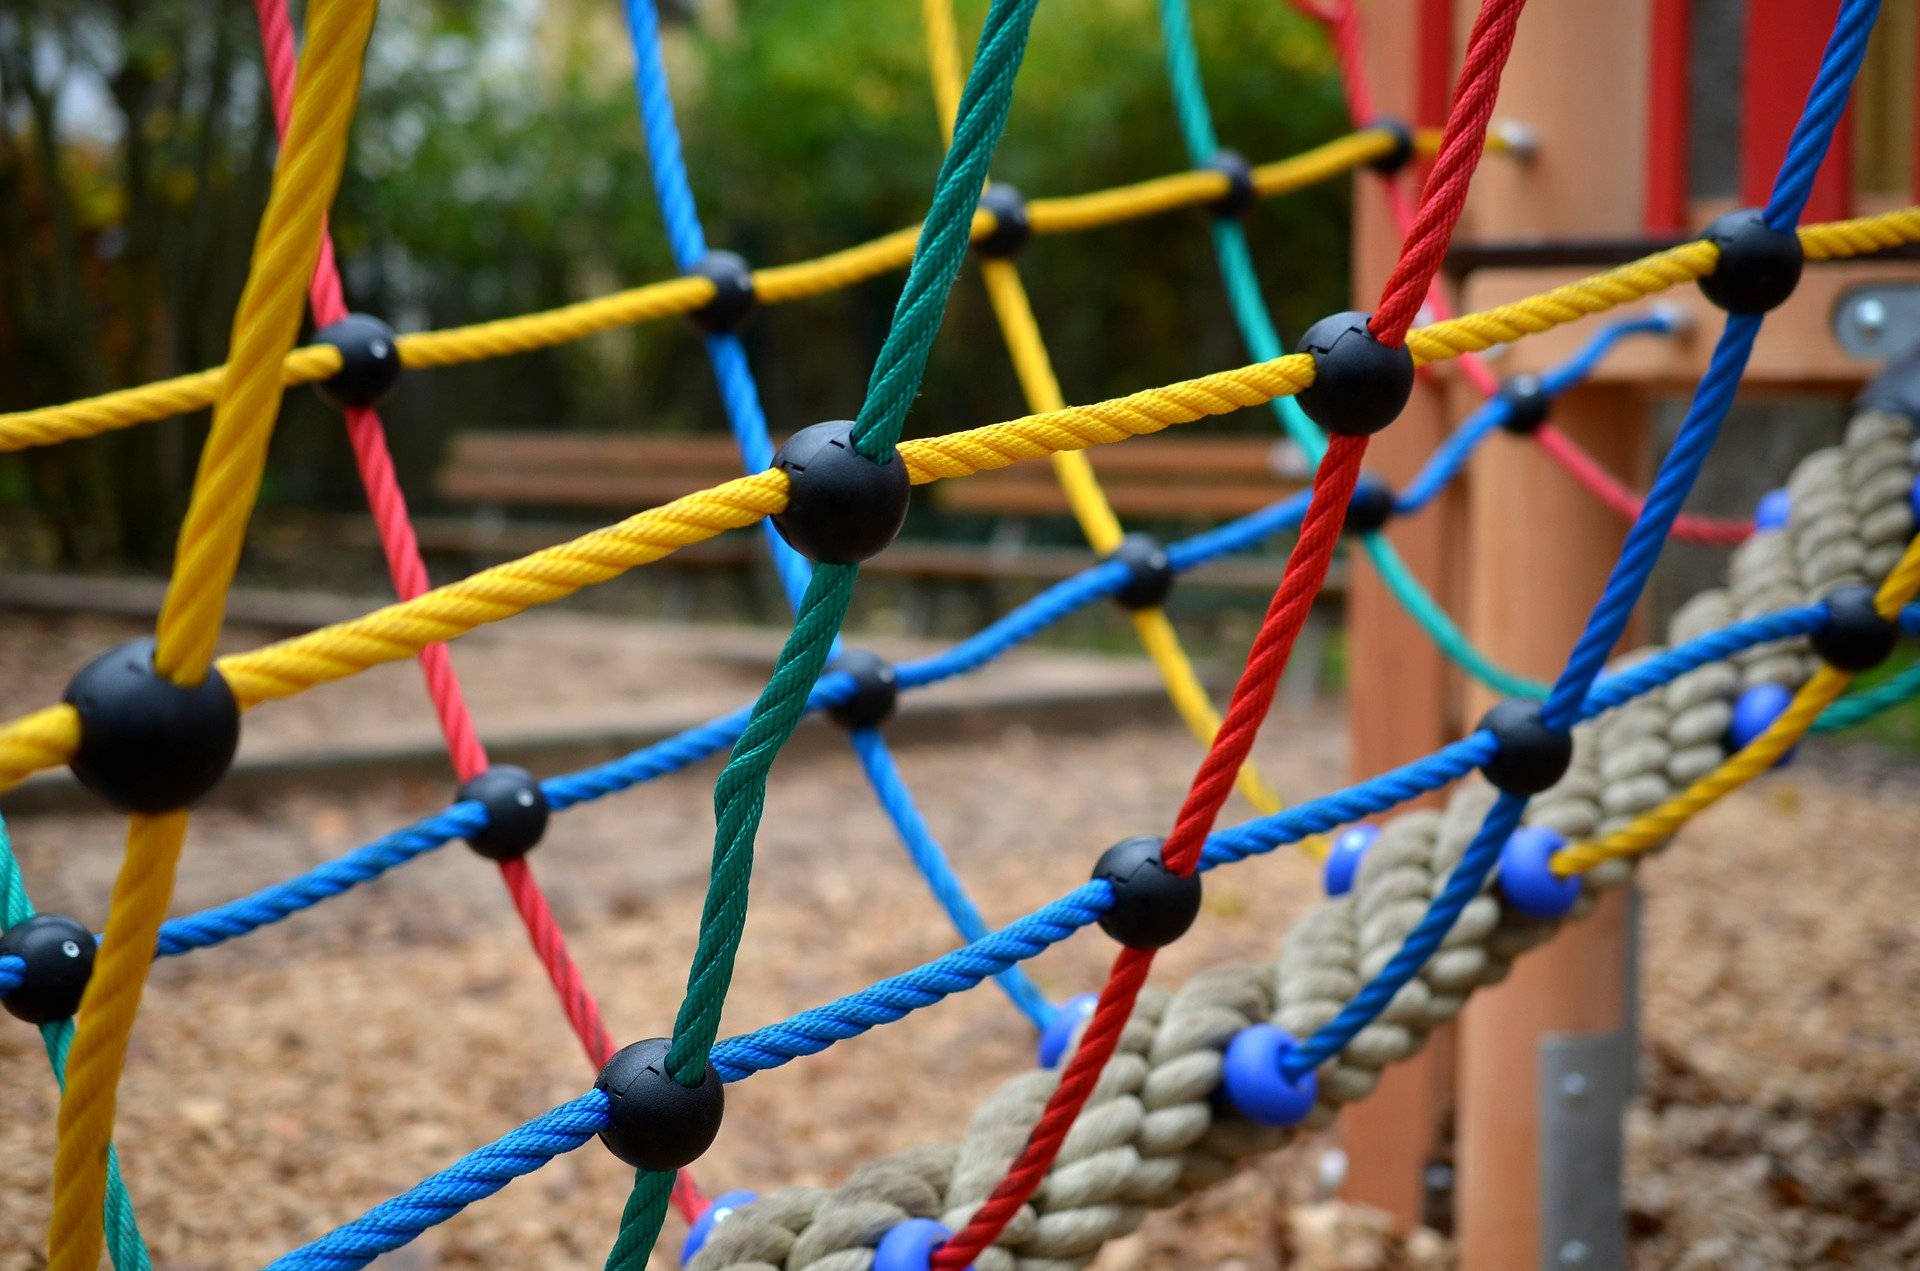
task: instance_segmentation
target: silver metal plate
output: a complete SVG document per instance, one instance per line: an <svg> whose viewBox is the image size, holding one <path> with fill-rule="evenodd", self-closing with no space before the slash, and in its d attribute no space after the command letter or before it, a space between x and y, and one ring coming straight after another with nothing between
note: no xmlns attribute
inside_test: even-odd
<svg viewBox="0 0 1920 1271"><path fill-rule="evenodd" d="M1842 293L1834 308L1832 321L1835 340L1847 355L1871 362L1891 362L1920 351L1920 284L1874 284L1857 287Z"/></svg>
<svg viewBox="0 0 1920 1271"><path fill-rule="evenodd" d="M1539 1124L1541 1267L1547 1271L1620 1271L1627 1265L1624 1190L1624 1112L1638 1092L1638 1007L1640 900L1637 890L1629 894L1626 1015L1619 1030L1608 1034L1552 1035L1541 1040L1538 1058Z"/></svg>

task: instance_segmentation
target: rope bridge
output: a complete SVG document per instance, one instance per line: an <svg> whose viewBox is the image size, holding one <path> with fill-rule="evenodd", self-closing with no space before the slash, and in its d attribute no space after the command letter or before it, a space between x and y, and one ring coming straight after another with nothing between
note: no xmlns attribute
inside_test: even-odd
<svg viewBox="0 0 1920 1271"><path fill-rule="evenodd" d="M1798 225L1878 14L1874 0L1845 0L1767 206L1721 219L1705 237L1510 305L1449 317L1435 280L1482 154L1517 148L1489 123L1523 0L1483 0L1444 129L1435 135L1372 119L1352 6L1327 10L1357 131L1295 158L1256 167L1217 144L1184 0L1160 0L1170 79L1193 170L1111 191L1035 201L988 180L1037 0L994 0L964 75L948 0L922 0L931 83L949 145L923 224L807 263L758 269L708 246L684 167L652 0L626 0L653 183L681 277L539 314L401 336L347 309L326 228L373 18L372 0L313 0L299 58L284 0L255 0L282 149L224 367L0 419L0 450L54 444L209 406L215 411L154 640L113 651L81 672L63 702L0 725L0 789L63 762L132 821L103 935L34 909L0 830L0 1000L40 1025L62 1097L47 1264L58 1271L150 1265L111 1143L115 1093L151 960L209 948L287 919L461 838L495 861L579 1043L601 1075L594 1087L274 1265L357 1268L596 1135L637 1172L607 1265L644 1268L670 1205L692 1224L693 1267L845 1265L942 1268L1083 1264L1141 1215L1333 1116L1520 955L1587 908L1697 812L1771 768L1808 732L1852 725L1920 692L1915 668L1849 697L1850 681L1920 629L1912 413L1863 408L1842 443L1803 462L1770 516L1725 523L1680 514L1731 401L1766 310L1786 299L1801 265L1920 243L1920 207L1830 224ZM441 588L430 588L374 405L401 372L517 353L676 314L700 325L746 475ZM911 798L880 731L898 696L970 672L1104 598L1122 604L1204 756L1167 837L1130 839L1103 856L1088 884L998 931L990 930ZM796 616L766 689L754 703L609 763L544 780L488 760L445 651L446 642L724 532L761 523ZM801 717L817 710L842 721L870 786L965 944L931 963L741 1037L719 1039L769 770ZM225 773L246 709L409 656L418 658L461 786L453 806L285 882L198 914L165 920L190 805ZM720 1128L723 1086L885 1025L992 977L1042 1034L1043 1064L984 1104L965 1142L877 1161L843 1187L709 1201L685 1170ZM1523 432L1632 523L1619 562L1561 676L1541 685L1492 662L1418 584L1380 530L1431 505L1486 437ZM723 752L711 880L684 998L670 1037L617 1048L525 861L552 816ZM1284 808L1246 758L1342 535L1351 534L1408 613L1463 670L1509 697L1467 739L1345 790ZM1214 245L1249 365L1087 406L1068 405L1013 258L1028 235L1078 232L1193 206L1211 210ZM911 487L1049 456L1097 562L940 654L893 667L838 641L860 565L897 532ZM281 392L311 382L342 410L399 600L370 614L244 653L212 657ZM1695 282L1730 315L1684 423L1645 497L1630 492L1544 420L1552 398L1581 382L1622 339L1672 333L1660 310L1622 316L1536 384L1500 386L1474 355ZM1312 490L1178 543L1127 536L1083 454L1089 448L1264 404L1314 466ZM1405 243L1374 311L1325 319L1287 354L1267 311L1237 217L1251 205L1368 166L1382 173ZM903 267L907 277L859 413L774 446L736 327L754 305L797 302ZM1289 934L1274 964L1210 971L1171 995L1144 989L1154 954L1194 920L1202 874L1288 845L1324 858L1330 899ZM1032 415L939 437L900 440L947 298L972 251ZM1160 605L1175 577L1288 531L1296 536L1272 602L1224 712L1210 702ZM1369 436L1398 414L1418 368L1455 358L1486 399L1401 492L1370 490L1359 472ZM1681 610L1668 645L1605 666L1667 538L1736 544L1727 583ZM1019 964L1096 923L1123 946L1098 996L1049 1004ZM1446 808L1322 837L1452 785ZM1417 154L1433 159L1416 207L1396 173ZM1236 784L1260 815L1236 827L1217 824ZM303 303L321 329L314 345L294 347Z"/></svg>

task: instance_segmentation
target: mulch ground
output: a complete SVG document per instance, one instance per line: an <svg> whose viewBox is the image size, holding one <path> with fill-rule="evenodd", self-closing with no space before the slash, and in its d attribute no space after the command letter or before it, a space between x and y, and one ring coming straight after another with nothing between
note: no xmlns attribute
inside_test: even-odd
<svg viewBox="0 0 1920 1271"><path fill-rule="evenodd" d="M1797 765L1708 814L1646 871L1645 1097L1630 1119L1630 1196L1636 1266L1702 1268L1920 1265L1920 964L1914 768L1881 751L1809 746ZM456 844L339 900L235 944L157 966L121 1094L120 1131L130 1186L162 1271L256 1266L360 1212L589 1084L591 1072L561 1020L490 866ZM816 749L777 768L760 843L750 925L727 1020L729 1032L764 1024L945 952L953 940L845 755ZM1192 742L1166 720L1146 719L1095 735L1059 736L1012 724L990 739L912 747L899 761L990 920L1005 921L1077 885L1104 844L1164 825L1197 755ZM730 1090L727 1128L698 1171L710 1190L833 1182L870 1156L961 1131L976 1099L1031 1060L1025 1021L990 986ZM534 860L617 1037L666 1032L695 934L711 831L711 765L566 815ZM1323 1146L1315 1143L1259 1164L1107 1251L1102 1268L1444 1267L1453 1259L1444 1239L1326 1199ZM294 790L196 815L176 900L183 913L276 881L443 805L445 785L417 780L372 783L347 795ZM382 1267L599 1267L629 1176L591 1144L448 1223ZM0 1019L0 1269L41 1267L55 1098L34 1031ZM1156 970L1165 983L1222 960L1271 956L1284 925L1318 898L1316 872L1302 856L1280 855L1211 876L1205 918ZM119 821L93 812L15 818L13 839L38 904L99 923L121 847ZM110 624L39 622L9 627L0 655L7 713L48 699L83 650L102 647ZM1261 744L1261 764L1295 794L1334 789L1343 769L1339 713L1330 706L1276 717ZM522 703L561 693L587 651L554 646L472 661L477 698ZM261 723L295 737L385 710L413 687L392 676L262 708ZM1043 956L1031 969L1050 994L1093 987L1112 947L1094 934ZM696 665L613 666L623 691L699 683Z"/></svg>

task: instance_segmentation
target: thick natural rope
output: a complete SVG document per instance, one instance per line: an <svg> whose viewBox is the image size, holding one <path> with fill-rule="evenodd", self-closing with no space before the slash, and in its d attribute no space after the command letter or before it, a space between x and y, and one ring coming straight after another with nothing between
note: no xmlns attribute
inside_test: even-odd
<svg viewBox="0 0 1920 1271"><path fill-rule="evenodd" d="M1030 1206L974 1264L982 1271L1066 1271L1088 1265L1105 1243L1136 1231L1145 1214L1224 1178L1240 1161L1285 1144L1294 1131L1255 1127L1216 1101L1224 1047L1241 1028L1267 1021L1301 1037L1324 1025L1400 946L1478 829L1495 792L1477 779L1458 787L1444 809L1407 812L1384 823L1349 895L1323 902L1286 933L1276 962L1206 971L1169 996L1149 990L1141 999L1113 1060ZM729 1215L691 1265L691 1271L869 1271L879 1236L906 1217L930 1217L961 1227L1020 1149L1059 1077L1058 1069L1014 1077L980 1107L961 1145L919 1149L866 1166L841 1189L786 1189ZM1868 410L1853 419L1844 443L1803 461L1789 485L1795 507L1786 529L1761 533L1730 562L1729 587L1700 594L1675 615L1669 635L1682 642L1736 619L1757 574L1766 572L1774 605L1801 606L1847 582L1878 582L1896 567L1920 577L1908 492L1916 476L1908 419ZM1576 758L1566 778L1534 802L1526 819L1577 839L1625 825L1721 764L1733 700L1756 668L1788 685L1814 678L1801 639L1705 665L1575 730ZM1474 989L1500 981L1518 955L1550 938L1560 924L1520 915L1492 888L1471 902L1440 951L1384 1013L1319 1070L1321 1102L1302 1128L1324 1128L1340 1107L1372 1092L1386 1066L1417 1053L1435 1028L1457 1016ZM1575 918L1631 875L1631 860L1609 860L1588 871ZM1782 557L1802 564L1782 580L1771 563Z"/></svg>

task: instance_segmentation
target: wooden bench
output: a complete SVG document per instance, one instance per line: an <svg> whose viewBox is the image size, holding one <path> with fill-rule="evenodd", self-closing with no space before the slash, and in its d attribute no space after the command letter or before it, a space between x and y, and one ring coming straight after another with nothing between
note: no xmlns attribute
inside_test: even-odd
<svg viewBox="0 0 1920 1271"><path fill-rule="evenodd" d="M476 506L474 517L420 517L415 524L424 548L482 559L521 555L579 532L578 527L548 519L508 519L508 509L633 513L741 474L735 443L724 437L660 437L582 433L473 431L456 435L436 476L435 491L443 502ZM900 542L866 564L867 574L912 581L905 603L910 629L931 629L944 583L971 589L975 625L1004 611L1000 587L1036 588L1070 577L1090 563L1084 549L1029 545L1029 531L1038 520L1066 517L1068 507L1048 462L1036 461L937 485L919 495L941 512L995 517L994 539L986 544ZM1294 450L1271 439L1163 436L1142 438L1089 452L1110 501L1123 521L1195 526L1250 514L1304 487L1304 475L1293 466ZM749 580L764 548L741 536L729 536L679 551L664 562L686 571L727 569ZM1224 560L1211 565L1195 580L1210 590L1267 593L1278 579L1280 564L1270 557ZM1330 599L1339 595L1342 579L1337 572L1326 589ZM353 541L369 537L364 527L349 531Z"/></svg>
<svg viewBox="0 0 1920 1271"><path fill-rule="evenodd" d="M1192 521L1212 524L1251 514L1305 487L1307 473L1295 447L1272 438L1180 436L1175 433L1133 439L1119 445L1096 447L1086 452L1111 505L1123 521ZM1049 461L1033 461L935 486L934 496L941 510L998 516L1029 517L1064 515L1070 510Z"/></svg>

